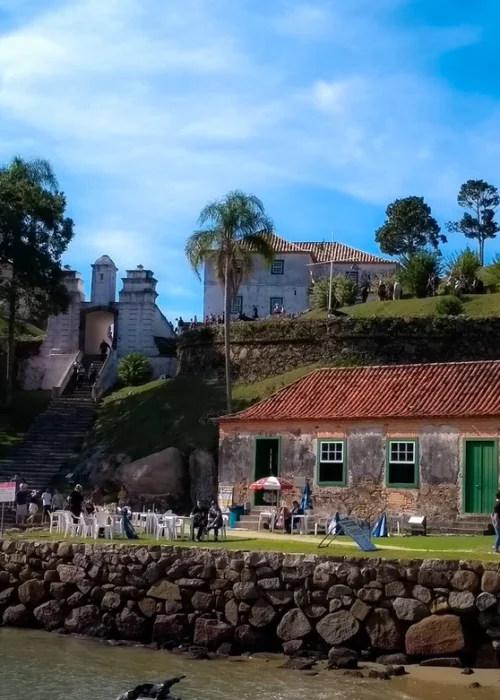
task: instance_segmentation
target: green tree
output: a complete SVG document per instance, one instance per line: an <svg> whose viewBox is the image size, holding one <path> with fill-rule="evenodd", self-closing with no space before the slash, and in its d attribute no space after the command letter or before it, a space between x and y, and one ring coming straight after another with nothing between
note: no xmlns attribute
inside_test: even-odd
<svg viewBox="0 0 500 700"><path fill-rule="evenodd" d="M458 254L451 255L446 262L446 274L464 278L470 285L474 280L480 267L480 263L478 255L468 247L465 250Z"/></svg>
<svg viewBox="0 0 500 700"><path fill-rule="evenodd" d="M459 221L453 222L448 222L447 227L450 231L461 233L466 237L478 241L479 259L482 267L484 263L484 248L486 240L495 238L500 228L495 219L495 212L500 203L500 196L496 187L482 180L469 180L461 186L457 199L459 206L467 210Z"/></svg>
<svg viewBox="0 0 500 700"><path fill-rule="evenodd" d="M61 257L73 235L73 221L65 216L66 198L57 188L57 183L49 162L42 160L27 161L17 157L7 166L0 168L0 264L6 267L10 273L2 279L0 293L7 303L8 321L7 383L5 401L8 405L12 398L15 351L15 331L21 298L29 307L35 313L44 308L47 314L65 311L69 300L63 284Z"/></svg>
<svg viewBox="0 0 500 700"><path fill-rule="evenodd" d="M446 237L440 234L440 227L432 215L430 206L424 202L423 197L411 196L402 199L398 199L387 207L385 223L376 231L375 238L382 252L391 255L404 255L410 257L414 253L429 246L437 250L439 243L446 243Z"/></svg>
<svg viewBox="0 0 500 700"><path fill-rule="evenodd" d="M404 291L415 297L422 298L426 296L428 279L431 274L439 275L441 259L439 253L426 250L421 250L408 257L403 256L399 264L399 275Z"/></svg>
<svg viewBox="0 0 500 700"><path fill-rule="evenodd" d="M243 279L251 273L255 255L262 257L269 265L273 261L274 253L269 241L269 236L273 231L273 223L266 214L263 203L256 197L240 191L232 191L221 199L208 203L201 212L199 219L200 229L194 232L188 239L185 250L189 263L198 276L203 265L208 262L213 264L218 278L224 287L225 372L228 414L232 412L232 398L230 352L230 316L231 304Z"/></svg>

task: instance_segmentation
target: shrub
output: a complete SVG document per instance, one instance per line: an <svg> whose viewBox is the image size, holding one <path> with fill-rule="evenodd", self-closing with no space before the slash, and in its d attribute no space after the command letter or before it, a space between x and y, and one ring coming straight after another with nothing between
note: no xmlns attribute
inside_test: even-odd
<svg viewBox="0 0 500 700"><path fill-rule="evenodd" d="M332 306L337 301L340 306L349 306L355 304L358 292L357 284L353 280L342 275L337 275L332 280ZM313 308L320 310L327 310L328 306L330 287L330 280L328 276L317 280L314 285L311 297L311 304Z"/></svg>
<svg viewBox="0 0 500 700"><path fill-rule="evenodd" d="M489 291L494 292L500 291L500 256L496 255L493 259L492 263L482 269L480 275L483 281L485 286Z"/></svg>
<svg viewBox="0 0 500 700"><path fill-rule="evenodd" d="M456 253L449 257L446 262L445 269L447 275L453 275L456 277L462 277L466 280L468 284L471 284L476 276L480 267L481 267L479 258L477 254L469 248L466 248L462 253L458 254Z"/></svg>
<svg viewBox="0 0 500 700"><path fill-rule="evenodd" d="M140 353L131 353L120 360L118 367L118 378L127 386L137 386L148 382L151 378L153 373L153 369L146 356Z"/></svg>
<svg viewBox="0 0 500 700"><path fill-rule="evenodd" d="M456 316L462 314L464 310L464 305L462 299L457 295L452 295L448 296L444 296L439 299L436 305L436 313L440 315Z"/></svg>
<svg viewBox="0 0 500 700"><path fill-rule="evenodd" d="M421 298L425 297L427 292L427 284L429 276L434 273L439 276L441 264L440 254L423 250L415 253L409 257L402 258L400 262L400 277L404 292L416 297Z"/></svg>

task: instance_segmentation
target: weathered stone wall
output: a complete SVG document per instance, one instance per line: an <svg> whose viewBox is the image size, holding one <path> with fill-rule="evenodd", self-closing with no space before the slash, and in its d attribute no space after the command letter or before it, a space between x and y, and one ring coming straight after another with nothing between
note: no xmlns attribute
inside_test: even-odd
<svg viewBox="0 0 500 700"><path fill-rule="evenodd" d="M384 512L391 517L418 513L426 516L432 525L450 524L462 513L463 493L462 482L463 438L499 439L498 425L488 419L475 419L470 421L450 420L433 424L415 420L393 420L382 423L361 424L342 422L309 421L280 423L224 422L220 427L219 464L219 481L222 486L235 488L235 500L242 503L252 502L253 493L248 488L254 479L255 439L263 437L280 437L280 475L293 482L298 478L296 490L283 493L284 502L290 503L294 499L300 500L304 477L311 480L314 514L328 515L338 511L343 514L352 513L361 518L375 520ZM387 439L418 439L418 488L387 487L386 470ZM341 487L323 486L318 484L316 467L318 444L321 439L346 440L346 485Z"/></svg>
<svg viewBox="0 0 500 700"><path fill-rule="evenodd" d="M500 565L474 562L348 560L312 556L186 548L156 545L147 547L97 544L43 543L3 540L0 549L0 614L4 625L42 628L105 638L151 642L166 648L195 646L222 653L236 653L251 650L282 650L291 655L312 649L325 654L333 647L348 647L356 651L369 650L375 656L397 651L414 658L459 655L471 664L479 651L482 658L500 645Z"/></svg>
<svg viewBox="0 0 500 700"><path fill-rule="evenodd" d="M255 381L280 374L307 364L318 363L329 364L350 359L363 364L378 364L440 362L488 359L500 359L500 318L469 319L453 317L435 318L429 317L408 319L400 318L357 319L353 318L339 318L331 320L276 320L233 324L231 337L232 369L234 377L246 381ZM179 342L179 374L192 375L223 379L224 367L223 330L217 326L185 332Z"/></svg>

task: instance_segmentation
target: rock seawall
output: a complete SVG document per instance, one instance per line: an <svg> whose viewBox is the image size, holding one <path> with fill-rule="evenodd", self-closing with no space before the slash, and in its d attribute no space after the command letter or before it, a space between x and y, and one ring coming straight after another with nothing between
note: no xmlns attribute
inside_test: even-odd
<svg viewBox="0 0 500 700"><path fill-rule="evenodd" d="M500 318L424 317L420 318L373 318L369 319L339 318L328 320L282 320L236 323L231 328L232 371L235 379L250 382L281 374L307 364L320 363L328 364L350 360L360 364L390 364L500 359ZM224 379L224 359L223 328L215 326L185 332L178 341L178 374Z"/></svg>
<svg viewBox="0 0 500 700"><path fill-rule="evenodd" d="M0 547L0 614L3 625L41 628L104 638L153 643L168 649L182 645L227 653L251 651L283 651L289 655L319 652L326 655L333 646L379 655L399 653L414 659L455 656L483 665L485 658L495 665L496 649L500 644L500 564L483 564L476 562L349 560L313 556L215 550L162 546L50 543L4 540Z"/></svg>

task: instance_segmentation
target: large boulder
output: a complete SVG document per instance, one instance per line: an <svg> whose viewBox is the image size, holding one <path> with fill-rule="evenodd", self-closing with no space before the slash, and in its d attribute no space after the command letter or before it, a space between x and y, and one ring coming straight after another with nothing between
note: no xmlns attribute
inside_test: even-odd
<svg viewBox="0 0 500 700"><path fill-rule="evenodd" d="M155 620L153 630L153 641L161 645L170 642L182 643L189 635L190 629L187 615L183 614L175 614L171 615L158 615Z"/></svg>
<svg viewBox="0 0 500 700"><path fill-rule="evenodd" d="M455 615L433 615L411 626L406 633L406 651L409 656L441 656L459 654L465 650L466 644L460 618Z"/></svg>
<svg viewBox="0 0 500 700"><path fill-rule="evenodd" d="M192 452L189 458L189 467L188 467L190 486L190 494L193 504L198 501L209 502L217 496L217 468L213 454L204 449L197 449Z"/></svg>
<svg viewBox="0 0 500 700"><path fill-rule="evenodd" d="M316 630L327 643L333 646L340 646L350 640L358 634L360 627L359 621L349 612L345 610L326 615L317 625Z"/></svg>
<svg viewBox="0 0 500 700"><path fill-rule="evenodd" d="M6 608L3 615L3 625L15 627L32 627L34 623L33 613L23 604L11 606Z"/></svg>
<svg viewBox="0 0 500 700"><path fill-rule="evenodd" d="M296 608L289 611L284 615L277 628L277 634L280 639L284 641L288 641L304 637L311 632L312 628L309 621L303 612L300 609Z"/></svg>
<svg viewBox="0 0 500 700"><path fill-rule="evenodd" d="M365 623L372 647L382 651L400 651L403 641L403 636L401 624L390 611L384 608L376 608L368 617Z"/></svg>
<svg viewBox="0 0 500 700"><path fill-rule="evenodd" d="M213 619L198 618L196 621L193 641L195 645L215 650L223 643L232 642L234 635L234 628L229 624Z"/></svg>
<svg viewBox="0 0 500 700"><path fill-rule="evenodd" d="M82 634L95 635L101 624L99 609L94 605L85 605L81 607L73 609L66 618L64 622L64 626L68 632L76 634Z"/></svg>
<svg viewBox="0 0 500 700"><path fill-rule="evenodd" d="M127 608L125 608L120 614L116 616L115 621L116 628L120 637L127 640L141 640L145 637L148 627L148 621L142 616Z"/></svg>
<svg viewBox="0 0 500 700"><path fill-rule="evenodd" d="M31 579L19 585L18 592L18 596L21 603L31 608L37 607L46 597L44 583L37 579Z"/></svg>
<svg viewBox="0 0 500 700"><path fill-rule="evenodd" d="M428 606L421 602L416 600L398 597L393 600L393 607L398 619L410 622L416 622L430 615L430 610Z"/></svg>
<svg viewBox="0 0 500 700"><path fill-rule="evenodd" d="M177 448L170 447L161 451L119 467L115 475L116 481L124 485L128 493L169 496L176 500L186 495L186 490L188 475L185 458Z"/></svg>
<svg viewBox="0 0 500 700"><path fill-rule="evenodd" d="M276 612L272 605L268 603L263 599L259 599L253 605L250 613L249 622L256 628L265 627L274 621L276 617Z"/></svg>
<svg viewBox="0 0 500 700"><path fill-rule="evenodd" d="M61 610L60 603L56 600L50 600L35 608L34 613L35 618L44 629L48 631L51 631L56 629L62 627L64 620L64 616Z"/></svg>
<svg viewBox="0 0 500 700"><path fill-rule="evenodd" d="M162 600L175 601L181 601L181 595L179 586L165 579L157 582L150 588L147 594L148 596Z"/></svg>

